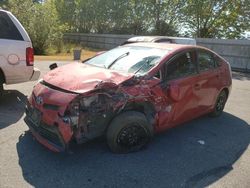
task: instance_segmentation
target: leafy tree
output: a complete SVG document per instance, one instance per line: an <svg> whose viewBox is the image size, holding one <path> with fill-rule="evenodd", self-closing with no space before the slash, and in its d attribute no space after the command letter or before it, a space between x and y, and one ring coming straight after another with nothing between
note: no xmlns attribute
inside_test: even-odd
<svg viewBox="0 0 250 188"><path fill-rule="evenodd" d="M177 36L181 34L186 36L203 37L232 38L239 38L243 31L250 30L250 4L249 0L158 0L145 0L141 1L137 0L0 0L0 7L11 11L22 23L28 32L33 42L34 47L37 53L45 53L47 49L55 45L60 52L63 34L65 32L100 33L128 34L143 35L160 35Z"/></svg>
<svg viewBox="0 0 250 188"><path fill-rule="evenodd" d="M95 11L97 9L95 19L94 21L97 33L127 33L129 32L127 28L127 17L128 5L127 1L123 0L111 1L113 0L104 0L106 1L100 0L96 0L95 6L96 5Z"/></svg>
<svg viewBox="0 0 250 188"><path fill-rule="evenodd" d="M178 33L177 28L179 24L178 22L180 14L179 13L181 6L182 8L183 2L179 0L151 0L150 3L150 10L152 26L153 26L152 34L159 35L165 35L174 36L178 35Z"/></svg>
<svg viewBox="0 0 250 188"><path fill-rule="evenodd" d="M33 20L33 16L35 11L35 7L33 1L31 0L9 0L8 6L8 10L12 12L18 19L22 24L28 32L29 34L30 32L30 24Z"/></svg>
<svg viewBox="0 0 250 188"><path fill-rule="evenodd" d="M42 4L41 1L33 3L33 0L9 0L8 6L8 10L10 10L19 20L25 28L29 34L31 38L35 52L35 53L40 54L44 54L49 47L54 46L59 50L64 30L65 32L65 26L60 23L54 2L52 0L48 0Z"/></svg>
<svg viewBox="0 0 250 188"><path fill-rule="evenodd" d="M52 2L52 1L47 0L47 2L43 4L36 4L35 7L35 13L31 21L29 29L30 29L30 35L33 41L33 44L37 53L42 54L44 54L49 47L57 47L57 50L60 50L61 45L60 43L62 39L64 30L65 30L65 26L61 24L59 20L58 19L57 12L55 6Z"/></svg>
<svg viewBox="0 0 250 188"><path fill-rule="evenodd" d="M0 10L1 8L6 9L8 4L8 0L0 0Z"/></svg>
<svg viewBox="0 0 250 188"><path fill-rule="evenodd" d="M113 1L111 0L109 6L107 13L109 15L108 22L110 26L109 27L109 31L110 33L123 34L121 33L129 34L133 32L130 26L129 21L131 21L127 18L131 17L129 15L130 4L125 0L121 0ZM108 33L107 31L106 33Z"/></svg>
<svg viewBox="0 0 250 188"><path fill-rule="evenodd" d="M243 29L249 32L250 32L250 1L248 0L242 0L241 3L242 10L242 14L241 14L239 19L240 19L243 24L244 22L244 26Z"/></svg>
<svg viewBox="0 0 250 188"><path fill-rule="evenodd" d="M222 38L220 37L229 38L238 38L244 29L244 22L241 18L243 15L242 8L242 4L240 0L187 0L180 12L182 16L181 20L184 27L190 33L195 37L211 38L213 37Z"/></svg>
<svg viewBox="0 0 250 188"><path fill-rule="evenodd" d="M77 32L77 23L76 19L77 19L78 4L76 4L80 1L72 0L53 0L54 4L58 13L58 18L62 24L66 25L68 26L68 30L72 32Z"/></svg>
<svg viewBox="0 0 250 188"><path fill-rule="evenodd" d="M142 2L138 0L129 0L128 3L126 19L126 23L127 27L130 31L129 30L129 34L136 34L134 35L142 34L146 33L148 28L148 17L149 19L148 9L149 1L146 0Z"/></svg>

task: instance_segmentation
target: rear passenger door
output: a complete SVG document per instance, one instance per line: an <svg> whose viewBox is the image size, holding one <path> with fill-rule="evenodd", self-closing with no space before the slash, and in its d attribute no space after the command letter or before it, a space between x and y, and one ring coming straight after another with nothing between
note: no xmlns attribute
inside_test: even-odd
<svg viewBox="0 0 250 188"><path fill-rule="evenodd" d="M195 53L195 50L186 51L182 53L178 54L168 62L165 67L165 77L162 79L165 79L165 83L167 83L168 87L177 86L179 95L179 100L177 101L172 100L169 94L165 91L167 98L171 100L168 108L170 109L169 116L169 127L172 127L176 125L194 118L197 117L199 99L196 95L195 90L194 92L198 79L198 74Z"/></svg>
<svg viewBox="0 0 250 188"><path fill-rule="evenodd" d="M200 98L199 103L199 108L201 113L205 113L212 109L220 87L221 83L220 84L221 80L220 78L221 76L219 70L217 67L217 65L215 57L213 53L206 50L200 49L198 50L197 51L197 58L199 74L199 81L197 82L198 86L197 90L196 91L196 95Z"/></svg>

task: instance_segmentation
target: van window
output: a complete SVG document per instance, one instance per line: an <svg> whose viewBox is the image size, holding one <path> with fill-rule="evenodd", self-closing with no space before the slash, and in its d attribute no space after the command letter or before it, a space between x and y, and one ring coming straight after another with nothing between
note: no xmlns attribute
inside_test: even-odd
<svg viewBox="0 0 250 188"><path fill-rule="evenodd" d="M0 39L4 39L19 40L23 40L23 38L18 30L10 18L7 14L8 13L2 12L0 12Z"/></svg>

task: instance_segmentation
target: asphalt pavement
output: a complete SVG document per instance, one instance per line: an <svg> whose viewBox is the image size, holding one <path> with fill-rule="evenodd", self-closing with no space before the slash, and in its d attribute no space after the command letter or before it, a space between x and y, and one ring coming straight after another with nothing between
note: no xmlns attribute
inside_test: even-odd
<svg viewBox="0 0 250 188"><path fill-rule="evenodd" d="M111 188L122 187L155 187L159 188L174 187L219 187L246 188L250 187L250 93L250 74L233 73L233 89L223 114L218 118L202 117L155 136L151 144L143 150L135 153L125 154L114 154L110 152L104 139L99 139L95 141L73 147L69 153L54 153L38 143L32 136L23 120L24 116L24 104L28 95L30 95L33 87L36 82L29 82L20 84L5 86L5 92L4 96L0 101L0 188L11 187L44 187L48 188L53 187L99 187ZM41 70L43 75L49 70L48 66L54 62L36 62L36 66ZM64 62L58 64L61 65L66 63Z"/></svg>

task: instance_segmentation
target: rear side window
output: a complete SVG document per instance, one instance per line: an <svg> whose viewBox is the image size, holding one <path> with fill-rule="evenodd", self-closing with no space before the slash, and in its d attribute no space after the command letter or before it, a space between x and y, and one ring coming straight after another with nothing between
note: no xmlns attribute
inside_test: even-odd
<svg viewBox="0 0 250 188"><path fill-rule="evenodd" d="M199 69L201 71L205 71L215 68L215 60L213 54L209 52L205 51L198 51L198 55Z"/></svg>
<svg viewBox="0 0 250 188"><path fill-rule="evenodd" d="M18 30L10 18L7 14L8 13L2 12L0 12L0 39L4 39L19 40L23 40L23 38Z"/></svg>
<svg viewBox="0 0 250 188"><path fill-rule="evenodd" d="M215 66L216 67L220 67L222 64L223 60L217 56L215 55L214 54Z"/></svg>
<svg viewBox="0 0 250 188"><path fill-rule="evenodd" d="M166 74L167 80L173 79L176 79L188 76L193 75L197 73L197 70L195 62L195 53L193 52L187 52L181 55L180 55L173 60L169 63L167 65L167 76Z"/></svg>

